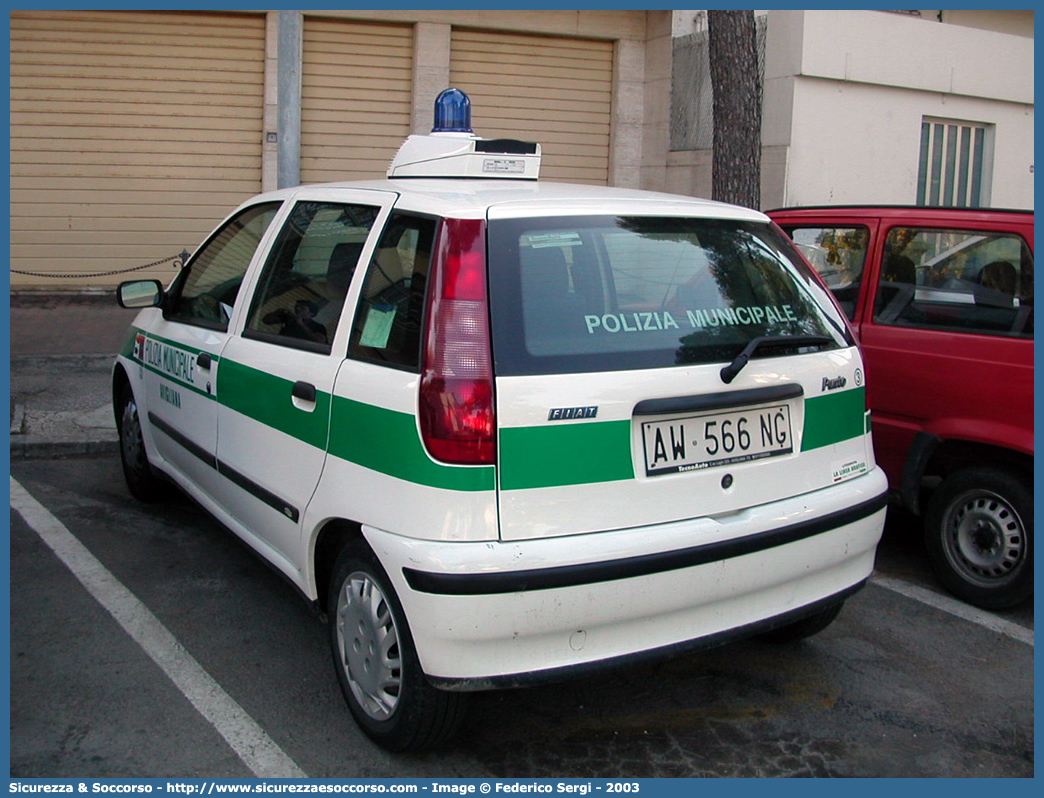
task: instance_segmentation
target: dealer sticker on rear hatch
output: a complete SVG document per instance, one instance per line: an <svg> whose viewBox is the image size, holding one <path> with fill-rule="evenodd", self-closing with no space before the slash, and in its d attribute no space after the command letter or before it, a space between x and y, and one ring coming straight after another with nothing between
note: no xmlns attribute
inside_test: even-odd
<svg viewBox="0 0 1044 798"><path fill-rule="evenodd" d="M642 423L646 473L649 476L704 469L787 454L793 451L789 405L783 404L775 406L699 415Z"/></svg>

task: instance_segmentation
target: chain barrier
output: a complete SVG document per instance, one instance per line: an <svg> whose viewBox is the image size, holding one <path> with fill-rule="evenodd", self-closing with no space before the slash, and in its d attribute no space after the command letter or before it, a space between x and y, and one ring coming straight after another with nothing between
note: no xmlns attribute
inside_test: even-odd
<svg viewBox="0 0 1044 798"><path fill-rule="evenodd" d="M26 276L65 279L90 278L110 276L148 269L170 262L175 263L180 270L191 253L184 249L181 253L144 265L123 269L91 273L60 273L36 272L11 269L11 273Z"/></svg>

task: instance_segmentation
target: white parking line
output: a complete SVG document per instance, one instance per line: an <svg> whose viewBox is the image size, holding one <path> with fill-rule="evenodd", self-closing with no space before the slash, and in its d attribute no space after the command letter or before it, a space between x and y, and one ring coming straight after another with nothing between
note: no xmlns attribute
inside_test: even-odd
<svg viewBox="0 0 1044 798"><path fill-rule="evenodd" d="M1034 648L1034 634L1033 630L1005 620L985 611L976 608L957 600L893 578L876 575L872 577L872 583L880 586L1001 634Z"/></svg>
<svg viewBox="0 0 1044 798"><path fill-rule="evenodd" d="M148 609L94 557L86 547L54 516L11 477L11 505L92 595L165 673L199 712L218 732L255 776L262 778L307 778L303 771L217 683Z"/></svg>

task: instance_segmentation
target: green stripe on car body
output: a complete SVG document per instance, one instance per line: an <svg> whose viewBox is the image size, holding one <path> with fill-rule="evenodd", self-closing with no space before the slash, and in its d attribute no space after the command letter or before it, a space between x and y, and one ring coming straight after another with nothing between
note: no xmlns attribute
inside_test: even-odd
<svg viewBox="0 0 1044 798"><path fill-rule="evenodd" d="M834 444L866 434L866 424L865 388L861 387L850 390L813 397L805 400L805 416L804 431L801 451L808 451Z"/></svg>
<svg viewBox="0 0 1044 798"><path fill-rule="evenodd" d="M438 463L429 456L422 443L415 416L362 403L334 395L329 451L330 455L397 478L431 487L462 491L486 491L495 489L495 469L491 466L453 466Z"/></svg>
<svg viewBox="0 0 1044 798"><path fill-rule="evenodd" d="M501 489L506 490L553 487L634 479L631 437L631 421L621 421L510 428L500 430L499 453ZM865 404L865 389L859 388L805 400L805 423L801 451L809 451L864 435L869 430Z"/></svg>
<svg viewBox="0 0 1044 798"><path fill-rule="evenodd" d="M502 429L499 437L501 472L501 488L505 490L551 487L634 479L635 474L631 452L631 420Z"/></svg>
<svg viewBox="0 0 1044 798"><path fill-rule="evenodd" d="M424 447L413 415L384 409L320 391L316 391L316 406L313 412L290 411L290 398L294 383L225 358L221 362L219 399L223 405L256 421L320 449L327 448L329 455L396 478L431 487L471 492L495 489L494 467L464 467L441 464L431 459Z"/></svg>
<svg viewBox="0 0 1044 798"><path fill-rule="evenodd" d="M183 342L165 338L154 333L137 328L132 327L129 332L124 342L124 348L122 353L129 357L133 358L133 350L136 337L139 333L155 341L184 351L196 356L207 351L205 350L188 345ZM218 355L212 355L212 358L216 361Z"/></svg>
<svg viewBox="0 0 1044 798"><path fill-rule="evenodd" d="M143 340L153 341L171 349L188 354L192 359L192 364L190 368L194 370L196 358L205 351L171 340L132 327L125 338L120 354L135 362L139 363L143 368L149 371L174 382L178 387L189 391L207 399L212 399L216 398L210 391L199 387L193 383L149 362L143 350L139 356L135 356L138 335L143 336ZM212 356L212 361L216 363L219 358Z"/></svg>
<svg viewBox="0 0 1044 798"><path fill-rule="evenodd" d="M315 408L309 412L296 409L291 405L294 382L225 358L220 361L217 381L219 402L224 406L241 414L317 448L325 450L327 443L327 433L330 416L330 394L316 391Z"/></svg>

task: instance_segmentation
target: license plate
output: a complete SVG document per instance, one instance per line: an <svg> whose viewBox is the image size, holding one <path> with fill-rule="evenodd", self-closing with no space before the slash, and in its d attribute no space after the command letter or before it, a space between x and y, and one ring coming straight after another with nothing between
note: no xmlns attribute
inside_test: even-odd
<svg viewBox="0 0 1044 798"><path fill-rule="evenodd" d="M775 406L699 415L642 423L646 471L648 476L704 469L788 454L793 452L789 405L783 404Z"/></svg>

